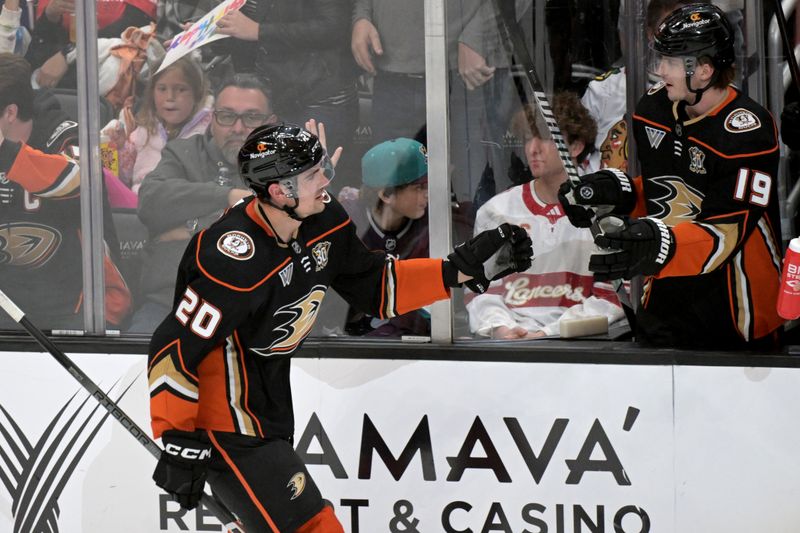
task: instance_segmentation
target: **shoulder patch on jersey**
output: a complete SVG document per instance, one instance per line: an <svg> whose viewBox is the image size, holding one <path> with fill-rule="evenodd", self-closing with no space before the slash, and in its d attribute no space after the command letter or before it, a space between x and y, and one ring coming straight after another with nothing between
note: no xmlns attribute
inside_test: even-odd
<svg viewBox="0 0 800 533"><path fill-rule="evenodd" d="M725 120L725 130L732 133L740 133L754 130L761 127L761 120L752 112L743 108L737 108L728 115Z"/></svg>
<svg viewBox="0 0 800 533"><path fill-rule="evenodd" d="M664 81L660 81L657 83L647 91L648 96L649 95L653 95L664 87L665 87L665 83Z"/></svg>
<svg viewBox="0 0 800 533"><path fill-rule="evenodd" d="M247 260L253 257L255 250L255 246L251 237L247 234L241 231L230 231L225 233L217 240L217 249L225 255L234 259L242 261Z"/></svg>
<svg viewBox="0 0 800 533"><path fill-rule="evenodd" d="M315 261L316 265L316 272L324 269L328 262L329 252L331 245L330 241L323 241L317 243L312 249L312 255Z"/></svg>

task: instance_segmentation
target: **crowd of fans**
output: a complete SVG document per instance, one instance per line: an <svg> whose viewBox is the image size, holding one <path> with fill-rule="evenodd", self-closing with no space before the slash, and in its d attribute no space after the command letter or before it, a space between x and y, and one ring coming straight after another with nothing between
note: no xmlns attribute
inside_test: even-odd
<svg viewBox="0 0 800 533"><path fill-rule="evenodd" d="M110 326L137 333L150 333L172 306L175 268L190 238L213 222L221 212L250 193L237 174L236 157L241 144L254 127L283 121L300 124L312 118L326 125L328 145L345 147L333 188L368 245L405 258L428 255L425 44L422 0L398 3L391 0L303 0L268 2L252 0L215 21L215 33L226 37L206 44L160 70L172 39L221 3L214 0L97 0L99 91L112 113L99 132L109 213L138 213L124 221L144 226L139 250L120 248L114 218L108 219L109 264L129 262L126 305L107 315ZM555 193L568 176L532 104L526 103L511 65L511 51L491 1L447 0L452 207L454 229L460 237L506 221L524 226L534 239L535 261L529 272L493 285L483 296L467 295L460 317L469 335L508 339L558 336L560 320L589 315L608 316L609 324L626 322L618 295L628 289L594 282L585 262L593 246L590 230L571 227ZM625 63L617 33L619 1L610 1L600 28L591 22L592 2L547 2L544 25L535 25L536 1L516 0L513 13L531 53L538 42L532 28L546 26L556 91L553 107L580 175L608 168L627 170L629 113L625 99ZM33 129L46 139L33 147L52 150L47 138L75 116L44 127L41 103L48 94L76 94L75 0L4 0L0 16L0 51L26 59L30 73L25 81L34 92ZM333 308L319 320L326 334L386 336L429 335L430 321L424 310L386 322ZM49 309L39 317L47 329L79 328L81 299L77 293L58 310ZM668 13L688 1L650 0L648 8L648 39ZM7 212L0 227L0 237L12 242L19 221ZM734 1L724 7L733 23L741 22L741 7ZM5 260L0 269L31 267L24 261ZM73 223L54 230L58 234L77 231ZM48 199L57 214L64 205ZM26 188L25 199L37 192Z"/></svg>

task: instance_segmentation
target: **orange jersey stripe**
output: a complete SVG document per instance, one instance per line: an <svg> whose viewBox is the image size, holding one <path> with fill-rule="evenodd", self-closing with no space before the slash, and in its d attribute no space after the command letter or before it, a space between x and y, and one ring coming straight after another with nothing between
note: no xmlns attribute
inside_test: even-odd
<svg viewBox="0 0 800 533"><path fill-rule="evenodd" d="M310 246L314 243L342 228L351 222L350 217L347 220L331 229L324 233L310 240L306 244L306 246Z"/></svg>
<svg viewBox="0 0 800 533"><path fill-rule="evenodd" d="M415 310L439 300L449 298L450 294L448 289L444 285L441 272L442 266L442 259L419 258L415 259L399 260L394 262L397 281L396 294L395 298L397 313L402 314Z"/></svg>
<svg viewBox="0 0 800 533"><path fill-rule="evenodd" d="M725 154L719 151L707 144L694 137L690 136L688 139L706 148L720 157L727 159L733 159L750 158L775 152L778 148L777 144L773 147L767 150L760 151L758 152L730 155Z"/></svg>

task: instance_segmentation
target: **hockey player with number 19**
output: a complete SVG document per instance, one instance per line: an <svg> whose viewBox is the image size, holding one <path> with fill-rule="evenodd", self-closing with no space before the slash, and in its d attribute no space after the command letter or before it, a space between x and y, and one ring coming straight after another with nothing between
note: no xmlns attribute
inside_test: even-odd
<svg viewBox="0 0 800 533"><path fill-rule="evenodd" d="M639 100L634 117L634 133L642 171L641 180L620 179L619 174L603 171L583 177L573 196L577 205L616 205L615 214L642 218L624 218L624 229L598 236L594 242L614 253L592 255L590 268L598 279L628 279L636 275L647 275L642 300L637 313L637 339L655 345L728 349L769 349L778 346L782 321L775 311L781 264L779 213L776 180L779 156L776 128L770 113L730 84L734 73L733 30L720 9L711 4L694 4L674 10L660 25L653 40L651 65L661 81ZM566 202L566 194L561 197L572 223L587 225L588 219L585 208Z"/></svg>
<svg viewBox="0 0 800 533"><path fill-rule="evenodd" d="M486 231L460 246L445 260L429 258L398 260L381 252L369 252L359 239L344 209L326 191L342 149L327 158L322 127L319 136L291 124L258 127L250 134L239 154L240 175L256 194L229 209L215 224L193 237L180 264L173 310L155 331L150 345L149 370L152 428L156 437L161 437L165 447L153 479L187 509L196 506L207 478L216 496L241 519L248 533L265 532L335 533L344 531L330 508L325 506L321 494L292 445L294 426L289 375L291 356L310 332L327 288L332 287L361 311L383 318L401 314L449 296L449 288L465 283L478 292L489 286L484 262L503 249L499 275L529 268L532 243L523 229L508 224ZM311 121L306 126L316 132L316 125Z"/></svg>

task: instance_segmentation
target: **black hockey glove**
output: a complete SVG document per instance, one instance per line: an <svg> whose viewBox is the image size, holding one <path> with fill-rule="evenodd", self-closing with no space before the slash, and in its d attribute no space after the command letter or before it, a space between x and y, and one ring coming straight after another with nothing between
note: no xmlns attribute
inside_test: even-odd
<svg viewBox="0 0 800 533"><path fill-rule="evenodd" d="M532 243L526 231L521 227L505 223L494 229L481 232L468 241L457 246L443 263L443 277L445 285L449 287L458 287L458 273L461 272L474 278L463 283L474 292L481 294L487 290L490 282L513 272L521 272L530 268L532 257Z"/></svg>
<svg viewBox="0 0 800 533"><path fill-rule="evenodd" d="M782 140L787 146L793 150L800 150L800 102L795 101L790 103L785 106L781 114L781 127L780 131Z"/></svg>
<svg viewBox="0 0 800 533"><path fill-rule="evenodd" d="M196 507L202 495L207 475L207 469L211 456L211 444L199 440L201 433L176 430L167 430L161 435L164 448L153 475L153 479L158 486L175 497L183 509L192 509Z"/></svg>
<svg viewBox="0 0 800 533"><path fill-rule="evenodd" d="M655 275L670 261L675 251L675 243L674 236L670 228L660 220L651 218L631 219L622 219L622 230L598 234L594 240L599 247L610 250L611 253L592 254L590 258L589 267L597 281L604 281L617 279L630 279L637 275Z"/></svg>
<svg viewBox="0 0 800 533"><path fill-rule="evenodd" d="M580 185L574 188L569 181L563 183L559 190L559 200L570 222L576 227L590 227L596 214L595 210L585 206L598 207L608 207L606 213L628 214L635 207L636 197L631 181L625 173L617 169L610 168L580 177Z"/></svg>

